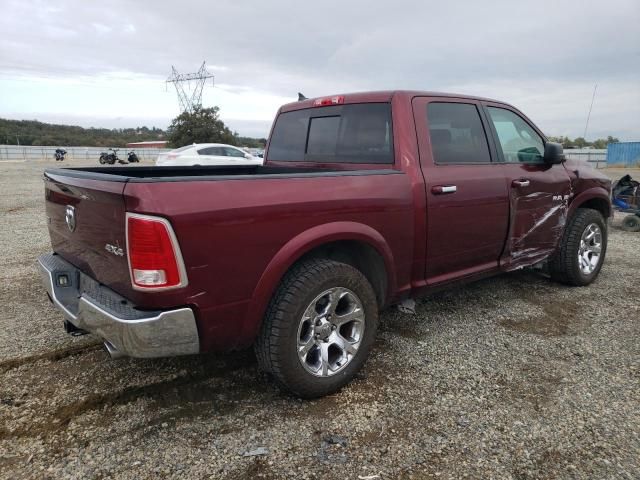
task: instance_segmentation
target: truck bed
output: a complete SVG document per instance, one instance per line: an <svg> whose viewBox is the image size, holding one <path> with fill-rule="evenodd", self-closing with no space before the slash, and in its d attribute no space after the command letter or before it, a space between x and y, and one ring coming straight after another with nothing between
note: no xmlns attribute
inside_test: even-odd
<svg viewBox="0 0 640 480"><path fill-rule="evenodd" d="M101 167L50 169L45 172L46 210L53 251L68 263L143 310L165 310L188 306L198 312L198 321L211 335L203 350L236 348L247 335L241 335L244 318L266 269L280 251L284 259L296 253L307 232L324 231L324 238L334 242L371 235L384 241L393 254L395 281L407 286L413 259L413 193L410 176L400 170L381 165L374 169L340 169L339 168L279 166L205 167ZM151 215L169 220L179 242L189 282L186 287L159 293L134 290L131 283L127 254L126 217L128 213ZM71 229L67 219L71 211L75 224Z"/></svg>
<svg viewBox="0 0 640 480"><path fill-rule="evenodd" d="M164 182L198 180L226 180L231 179L304 177L315 176L332 176L395 173L399 173L389 168L382 168L378 170L365 169L361 170L351 170L327 168L272 166L260 166L249 165L245 166L163 166L84 167L45 169L45 176L53 175L86 179L111 181L116 182L153 182L160 181Z"/></svg>

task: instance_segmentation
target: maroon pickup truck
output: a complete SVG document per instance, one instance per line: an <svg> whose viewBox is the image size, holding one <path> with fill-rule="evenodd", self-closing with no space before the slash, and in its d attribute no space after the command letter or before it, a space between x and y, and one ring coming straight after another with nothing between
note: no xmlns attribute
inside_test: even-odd
<svg viewBox="0 0 640 480"><path fill-rule="evenodd" d="M302 101L282 106L274 122L263 166L187 167L110 167L50 169L45 172L46 210L53 252L39 257L39 267L50 299L64 314L67 331L99 335L112 356L155 357L254 347L260 366L282 386L302 397L316 397L336 390L349 381L362 366L373 344L380 309L410 296L418 296L447 285L535 265L543 265L553 279L572 285L588 285L599 273L607 247L607 218L612 215L609 180L583 163L565 160L561 146L547 141L541 131L516 108L495 100L429 92L392 91L348 94Z"/></svg>

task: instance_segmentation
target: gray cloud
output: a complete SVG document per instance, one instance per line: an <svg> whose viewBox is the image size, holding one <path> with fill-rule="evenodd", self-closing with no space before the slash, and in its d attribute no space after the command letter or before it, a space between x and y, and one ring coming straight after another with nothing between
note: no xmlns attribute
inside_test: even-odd
<svg viewBox="0 0 640 480"><path fill-rule="evenodd" d="M204 58L212 65L219 81L240 92L244 88L290 97L300 90L311 96L357 90L397 88L448 90L457 87L531 107L546 124L543 128L577 133L580 129L572 124L582 124L593 83L602 85L599 101L609 125L600 125L595 108L594 128L640 137L640 127L629 127L631 117L640 118L640 101L634 106L620 100L620 89L632 100L640 98L640 4L637 0L587 1L498 1L487 2L395 1L255 2L139 1L110 0L96 4L80 1L11 0L6 3L0 23L4 38L0 48L0 75L60 77L92 76L109 72L131 72L163 81L173 64L181 71L194 71ZM619 119L609 114L619 108Z"/></svg>

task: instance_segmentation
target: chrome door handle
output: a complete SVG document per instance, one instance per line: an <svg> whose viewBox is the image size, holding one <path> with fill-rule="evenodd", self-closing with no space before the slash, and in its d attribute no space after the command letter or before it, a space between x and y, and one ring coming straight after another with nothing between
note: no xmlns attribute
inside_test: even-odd
<svg viewBox="0 0 640 480"><path fill-rule="evenodd" d="M439 185L431 187L431 192L434 194L444 194L455 193L457 190L457 186L453 185Z"/></svg>
<svg viewBox="0 0 640 480"><path fill-rule="evenodd" d="M530 181L526 179L521 179L517 180L513 180L512 185L514 187L527 187L530 185Z"/></svg>

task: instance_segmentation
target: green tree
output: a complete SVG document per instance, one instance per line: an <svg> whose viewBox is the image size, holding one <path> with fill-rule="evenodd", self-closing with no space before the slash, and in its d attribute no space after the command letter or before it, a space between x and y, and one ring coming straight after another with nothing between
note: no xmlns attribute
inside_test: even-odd
<svg viewBox="0 0 640 480"><path fill-rule="evenodd" d="M195 143L223 143L236 145L237 141L237 137L224 123L219 117L219 107L204 108L200 105L195 107L193 112L184 112L174 119L167 131L170 146L175 148Z"/></svg>
<svg viewBox="0 0 640 480"><path fill-rule="evenodd" d="M579 148L583 148L586 146L588 146L588 142L582 137L577 137L574 141L576 147Z"/></svg>

